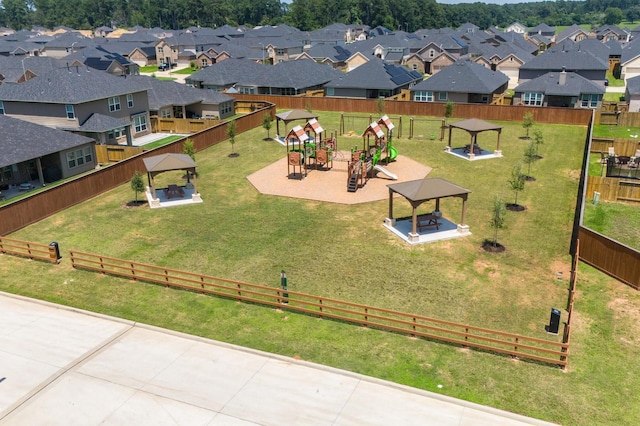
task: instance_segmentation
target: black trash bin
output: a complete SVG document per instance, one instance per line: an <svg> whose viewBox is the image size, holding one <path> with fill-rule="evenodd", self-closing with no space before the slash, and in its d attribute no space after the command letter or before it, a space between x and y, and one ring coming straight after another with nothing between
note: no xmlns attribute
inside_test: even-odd
<svg viewBox="0 0 640 426"><path fill-rule="evenodd" d="M553 334L558 334L560 322L561 312L558 310L554 308L551 309L550 321L549 325L545 327L547 332Z"/></svg>
<svg viewBox="0 0 640 426"><path fill-rule="evenodd" d="M49 254L51 259L56 260L56 261L61 259L61 257L58 243L56 242L51 242L49 245Z"/></svg>

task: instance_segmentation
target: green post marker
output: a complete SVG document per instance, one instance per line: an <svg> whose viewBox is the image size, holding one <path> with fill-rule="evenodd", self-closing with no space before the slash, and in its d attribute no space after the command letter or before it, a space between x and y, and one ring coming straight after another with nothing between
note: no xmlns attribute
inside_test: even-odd
<svg viewBox="0 0 640 426"><path fill-rule="evenodd" d="M284 270L281 270L281 285L283 292L283 299L282 303L287 304L288 302L287 283L287 279L286 274Z"/></svg>

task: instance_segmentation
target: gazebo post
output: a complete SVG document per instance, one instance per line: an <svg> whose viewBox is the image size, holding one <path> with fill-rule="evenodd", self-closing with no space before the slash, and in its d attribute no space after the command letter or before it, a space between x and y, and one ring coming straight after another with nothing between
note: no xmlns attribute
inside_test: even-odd
<svg viewBox="0 0 640 426"><path fill-rule="evenodd" d="M466 210L467 206L466 205L468 194L464 194L459 197L462 198L462 205L461 222L457 227L457 231L462 234L468 234L469 232L469 227L465 222Z"/></svg>
<svg viewBox="0 0 640 426"><path fill-rule="evenodd" d="M494 153L497 157L501 157L502 155L501 148L500 150L500 145L501 129L499 129L498 132L497 143L497 147L495 152Z"/></svg>
<svg viewBox="0 0 640 426"><path fill-rule="evenodd" d="M412 234L417 236L417 210L416 206L412 204Z"/></svg>

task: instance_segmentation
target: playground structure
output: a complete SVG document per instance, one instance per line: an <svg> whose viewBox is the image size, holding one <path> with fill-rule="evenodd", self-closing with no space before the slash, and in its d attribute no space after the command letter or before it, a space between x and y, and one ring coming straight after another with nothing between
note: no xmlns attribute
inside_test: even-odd
<svg viewBox="0 0 640 426"><path fill-rule="evenodd" d="M398 153L396 148L392 146L391 142L394 125L385 114L378 122L371 122L363 134L363 149L361 150L354 148L351 154L351 159L348 165L348 175L347 188L348 192L355 192L360 188L364 187L369 179L375 173L380 172L394 180L398 180L396 175L380 165L381 161L387 164L397 158ZM387 134L382 130L381 126L387 129ZM373 143L370 141L373 136Z"/></svg>
<svg viewBox="0 0 640 426"><path fill-rule="evenodd" d="M308 172L312 167L317 170L321 169L328 170L333 167L333 158L337 150L337 136L333 135L329 138L323 138L324 130L314 117L306 123L304 127L300 126L295 126L287 135L285 139L287 152L288 176L292 176L291 171L293 168L293 175L296 175L296 168L300 171L297 175L300 180L307 176Z"/></svg>

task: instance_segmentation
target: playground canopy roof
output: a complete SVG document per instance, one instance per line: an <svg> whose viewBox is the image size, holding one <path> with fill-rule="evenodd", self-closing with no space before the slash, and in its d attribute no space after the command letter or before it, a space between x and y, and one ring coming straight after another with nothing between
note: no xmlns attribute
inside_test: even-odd
<svg viewBox="0 0 640 426"><path fill-rule="evenodd" d="M378 122L378 124L387 128L387 130L393 130L395 127L393 123L392 123L390 119L387 115L383 115Z"/></svg>
<svg viewBox="0 0 640 426"><path fill-rule="evenodd" d="M288 123L292 121L300 120L304 120L317 119L318 115L308 111L297 109L287 111L277 114L276 115L276 123L277 133L280 134L279 127L279 122L283 120L285 127L285 132Z"/></svg>
<svg viewBox="0 0 640 426"><path fill-rule="evenodd" d="M324 130L321 126L317 119L313 118L313 119L309 120L305 126L305 128L304 126L305 131L309 129L313 131L316 135L320 135Z"/></svg>
<svg viewBox="0 0 640 426"><path fill-rule="evenodd" d="M380 126L377 122L372 122L366 130L364 131L363 136L364 137L368 135L373 135L379 139L383 138L384 136L385 135Z"/></svg>

